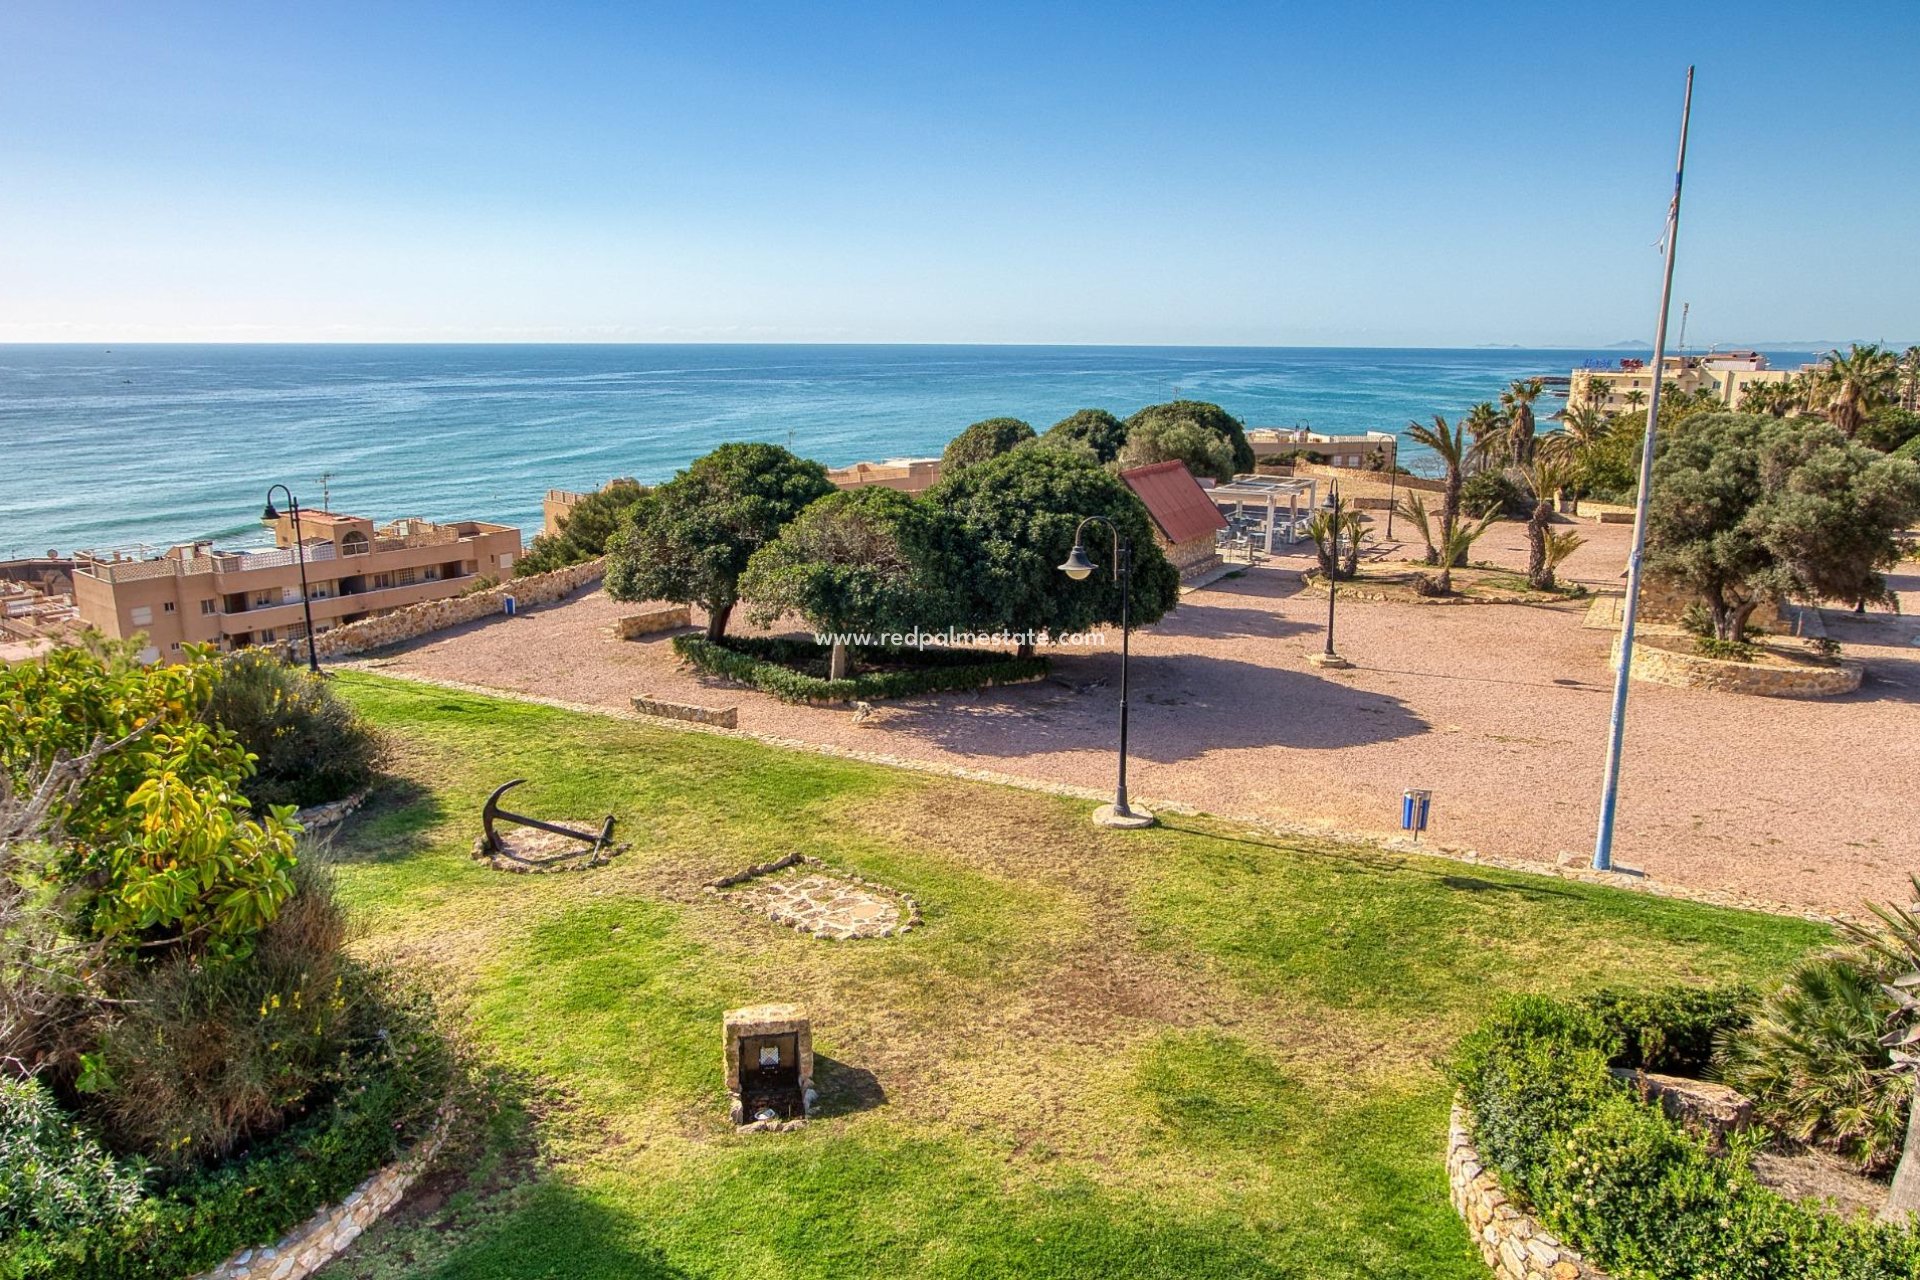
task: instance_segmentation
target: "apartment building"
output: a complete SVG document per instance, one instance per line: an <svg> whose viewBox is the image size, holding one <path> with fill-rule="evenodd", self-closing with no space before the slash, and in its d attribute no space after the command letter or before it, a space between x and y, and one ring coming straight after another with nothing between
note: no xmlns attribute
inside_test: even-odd
<svg viewBox="0 0 1920 1280"><path fill-rule="evenodd" d="M521 532L515 527L475 521L442 524L410 518L379 527L369 518L321 511L301 511L302 547L296 550L291 515L283 512L274 523L275 550L221 553L205 542L175 547L152 559L77 554L73 572L73 598L83 621L109 637L147 636L143 661L174 661L186 643L213 644L224 650L297 641L305 637L299 554L302 550L315 633L410 605L460 594L484 579L505 580L521 551Z"/></svg>
<svg viewBox="0 0 1920 1280"><path fill-rule="evenodd" d="M1746 388L1757 383L1784 382L1795 376L1792 371L1771 369L1765 355L1754 351L1736 350L1665 357L1663 383L1690 395L1708 391L1727 407L1736 410ZM1571 371L1569 411L1588 404L1608 415L1646 404L1654 386L1654 371L1646 360L1622 358L1617 369L1584 368Z"/></svg>
<svg viewBox="0 0 1920 1280"><path fill-rule="evenodd" d="M875 486L885 487L909 493L923 492L939 480L941 473L941 458L897 458L880 462L862 461L843 467L828 469L828 479L838 488L844 490Z"/></svg>
<svg viewBox="0 0 1920 1280"><path fill-rule="evenodd" d="M1396 465L1398 439L1393 433L1370 431L1355 435L1331 435L1313 431L1305 427L1277 428L1258 427L1247 430L1246 435L1258 462L1300 455L1309 461L1340 468L1390 470Z"/></svg>

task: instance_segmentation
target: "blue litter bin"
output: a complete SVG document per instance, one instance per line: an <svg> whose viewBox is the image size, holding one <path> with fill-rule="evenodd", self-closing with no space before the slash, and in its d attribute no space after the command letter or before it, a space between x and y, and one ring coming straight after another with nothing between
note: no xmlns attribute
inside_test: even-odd
<svg viewBox="0 0 1920 1280"><path fill-rule="evenodd" d="M1413 833L1413 838L1416 844L1420 833L1427 828L1430 814L1431 791L1423 789L1408 789L1403 794L1402 829Z"/></svg>
<svg viewBox="0 0 1920 1280"><path fill-rule="evenodd" d="M510 595L503 596L503 605L505 615L511 617L516 615L517 611L517 602L514 596Z"/></svg>

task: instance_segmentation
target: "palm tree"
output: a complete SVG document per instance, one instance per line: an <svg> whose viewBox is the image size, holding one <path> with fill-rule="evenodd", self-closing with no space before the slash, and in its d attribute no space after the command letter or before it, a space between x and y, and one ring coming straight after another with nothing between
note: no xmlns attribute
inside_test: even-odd
<svg viewBox="0 0 1920 1280"><path fill-rule="evenodd" d="M1443 547L1458 526L1466 451L1464 423L1450 427L1442 415L1434 414L1432 427L1416 422L1410 423L1407 434L1416 442L1427 447L1440 457L1445 467L1439 543ZM1429 563L1435 563L1436 545L1429 539Z"/></svg>
<svg viewBox="0 0 1920 1280"><path fill-rule="evenodd" d="M1352 509L1343 501L1332 511L1317 512L1307 523L1307 532L1314 545L1322 574L1330 581L1337 579L1351 579L1356 576L1360 547L1366 536L1365 519L1358 510Z"/></svg>
<svg viewBox="0 0 1920 1280"><path fill-rule="evenodd" d="M1636 410L1646 403L1646 394L1638 389L1632 389L1627 392L1624 398L1629 410Z"/></svg>
<svg viewBox="0 0 1920 1280"><path fill-rule="evenodd" d="M1565 462L1543 458L1520 469L1520 475L1534 496L1534 506L1528 521L1529 555L1527 574L1529 584L1534 590L1551 591L1556 587L1555 570L1584 540L1571 533L1555 536L1550 528L1555 495L1573 483L1573 469Z"/></svg>
<svg viewBox="0 0 1920 1280"><path fill-rule="evenodd" d="M1911 346L1901 355L1899 373L1901 407L1910 412L1920 411L1920 346Z"/></svg>
<svg viewBox="0 0 1920 1280"><path fill-rule="evenodd" d="M1817 373L1818 384L1825 400L1825 414L1850 440L1873 410L1885 403L1894 390L1897 374L1896 357L1876 344L1853 344L1846 355L1831 350Z"/></svg>
<svg viewBox="0 0 1920 1280"><path fill-rule="evenodd" d="M1523 466L1532 460L1534 448L1535 422L1533 403L1544 391L1544 382L1538 378L1515 380L1501 396L1501 403L1509 423L1510 454L1513 466Z"/></svg>
<svg viewBox="0 0 1920 1280"><path fill-rule="evenodd" d="M1491 402L1480 402L1469 411L1462 424L1470 436L1472 444L1466 457L1471 469L1478 470L1488 465L1497 444L1504 446L1508 425L1506 419Z"/></svg>
<svg viewBox="0 0 1920 1280"><path fill-rule="evenodd" d="M1784 381L1750 382L1742 390L1738 408L1741 412L1752 414L1766 414L1783 419L1792 408L1796 399L1793 388L1789 382Z"/></svg>

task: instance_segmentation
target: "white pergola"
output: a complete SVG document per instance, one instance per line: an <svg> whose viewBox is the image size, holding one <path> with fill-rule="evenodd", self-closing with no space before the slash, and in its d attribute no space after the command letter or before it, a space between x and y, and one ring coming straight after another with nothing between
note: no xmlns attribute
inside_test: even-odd
<svg viewBox="0 0 1920 1280"><path fill-rule="evenodd" d="M1302 511L1310 513L1318 506L1318 480L1314 478L1293 478L1245 476L1207 490L1217 507L1234 518L1245 518L1249 507L1265 513L1265 551L1270 554L1276 550L1276 532L1280 525L1278 517L1283 502L1287 517L1284 526L1286 543L1296 542L1295 528Z"/></svg>

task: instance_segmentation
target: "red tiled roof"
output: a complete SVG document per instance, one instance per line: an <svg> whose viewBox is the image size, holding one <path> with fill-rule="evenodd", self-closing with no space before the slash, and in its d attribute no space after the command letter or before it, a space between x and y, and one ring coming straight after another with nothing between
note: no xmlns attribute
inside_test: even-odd
<svg viewBox="0 0 1920 1280"><path fill-rule="evenodd" d="M1171 543L1177 544L1227 527L1227 523L1211 499L1180 460L1172 460L1121 472L1121 478L1141 500L1163 535Z"/></svg>

